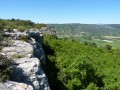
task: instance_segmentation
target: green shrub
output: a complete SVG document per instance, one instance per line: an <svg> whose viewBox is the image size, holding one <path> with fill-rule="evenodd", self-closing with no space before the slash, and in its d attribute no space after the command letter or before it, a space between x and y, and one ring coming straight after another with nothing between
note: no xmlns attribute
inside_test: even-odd
<svg viewBox="0 0 120 90"><path fill-rule="evenodd" d="M108 45L106 45L106 49L109 50L113 49L112 48L112 46Z"/></svg>
<svg viewBox="0 0 120 90"><path fill-rule="evenodd" d="M98 90L98 86L97 88L96 85L94 83L90 83L87 87L87 88L83 90Z"/></svg>
<svg viewBox="0 0 120 90"><path fill-rule="evenodd" d="M24 42L29 42L30 38L29 36L22 36L21 35L20 40L26 41Z"/></svg>
<svg viewBox="0 0 120 90"><path fill-rule="evenodd" d="M14 63L13 60L9 59L8 60L5 56L1 55L0 56L0 83L2 81L9 80L12 72L13 71L13 67Z"/></svg>
<svg viewBox="0 0 120 90"><path fill-rule="evenodd" d="M8 59L4 56L0 54L0 82L3 81L11 79L10 78L10 76L13 70L13 66L14 64L13 60L9 59ZM2 29L0 25L0 51L2 49L4 45L3 41L6 42L3 36L2 35L3 31L2 33Z"/></svg>
<svg viewBox="0 0 120 90"><path fill-rule="evenodd" d="M18 58L23 58L24 56L25 55L21 55L16 54L12 55L12 57L13 59Z"/></svg>

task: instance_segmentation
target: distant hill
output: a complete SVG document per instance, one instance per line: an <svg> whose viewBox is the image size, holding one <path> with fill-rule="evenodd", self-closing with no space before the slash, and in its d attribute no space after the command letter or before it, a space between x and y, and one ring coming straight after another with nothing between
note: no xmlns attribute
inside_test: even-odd
<svg viewBox="0 0 120 90"><path fill-rule="evenodd" d="M120 48L120 24L82 24L74 23L76 24L70 23L72 24L48 24L48 26L52 28L52 29L56 31L56 35L60 38L66 38L70 40L74 40L80 42L95 43L98 45L96 46L105 47L105 45L110 45L114 48Z"/></svg>
<svg viewBox="0 0 120 90"><path fill-rule="evenodd" d="M80 34L80 32L88 32L92 34L96 34L94 35L99 34L105 35L108 34L106 35L110 34L114 34L119 35L120 33L120 24L77 24L79 23L73 24L74 23L70 24L49 24L47 25L51 27L55 30L56 30L57 33L62 34Z"/></svg>

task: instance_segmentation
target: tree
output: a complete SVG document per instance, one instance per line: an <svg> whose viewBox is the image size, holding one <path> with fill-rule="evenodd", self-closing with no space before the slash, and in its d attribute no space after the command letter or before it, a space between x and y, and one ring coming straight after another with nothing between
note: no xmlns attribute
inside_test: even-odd
<svg viewBox="0 0 120 90"><path fill-rule="evenodd" d="M95 47L97 47L96 43L92 42L94 43L90 43L90 46Z"/></svg>
<svg viewBox="0 0 120 90"><path fill-rule="evenodd" d="M112 46L108 45L106 45L106 49L109 50L113 49L112 48Z"/></svg>
<svg viewBox="0 0 120 90"><path fill-rule="evenodd" d="M11 21L15 21L14 17L13 19L12 17Z"/></svg>

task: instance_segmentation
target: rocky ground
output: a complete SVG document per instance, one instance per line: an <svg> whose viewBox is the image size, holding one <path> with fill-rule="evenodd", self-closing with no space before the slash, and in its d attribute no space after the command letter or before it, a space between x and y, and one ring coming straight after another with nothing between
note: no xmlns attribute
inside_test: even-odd
<svg viewBox="0 0 120 90"><path fill-rule="evenodd" d="M33 87L30 85L28 85L24 83L19 83L11 81L7 81L6 83L0 83L0 90L33 90Z"/></svg>
<svg viewBox="0 0 120 90"><path fill-rule="evenodd" d="M0 90L50 90L47 78L41 66L41 60L38 60L41 58L35 58L33 54L35 48L37 51L36 43L34 39L31 39L30 43L24 42L26 41L16 40L12 40L13 43L14 44L8 47L4 47L2 53L4 55L8 57L8 58L12 58L15 62L16 63L14 73L12 74L12 78L13 80L12 81L8 81L5 83L0 83ZM39 53L41 52L39 51L38 51ZM44 55L43 57L45 57Z"/></svg>

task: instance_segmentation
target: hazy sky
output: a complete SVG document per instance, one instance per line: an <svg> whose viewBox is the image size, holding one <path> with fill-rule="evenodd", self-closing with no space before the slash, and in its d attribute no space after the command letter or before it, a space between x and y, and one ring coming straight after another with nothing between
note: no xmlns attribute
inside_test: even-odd
<svg viewBox="0 0 120 90"><path fill-rule="evenodd" d="M0 0L0 18L5 19L9 19L13 18L18 19L24 19L31 20L35 22L46 23L95 23L99 24L116 23L120 23L120 0Z"/></svg>

